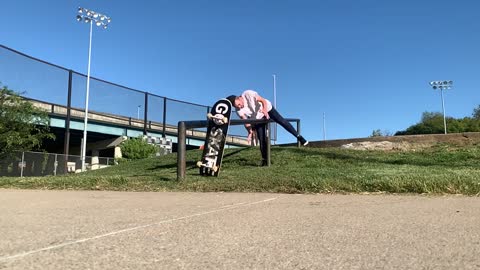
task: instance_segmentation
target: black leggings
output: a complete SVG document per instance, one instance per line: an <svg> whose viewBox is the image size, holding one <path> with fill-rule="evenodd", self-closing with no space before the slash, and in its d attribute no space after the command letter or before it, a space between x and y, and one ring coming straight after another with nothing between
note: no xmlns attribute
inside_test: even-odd
<svg viewBox="0 0 480 270"><path fill-rule="evenodd" d="M268 113L271 119L280 125L291 134L296 137L298 137L299 134L298 133L289 122L284 119L276 109L272 107L272 108Z"/></svg>
<svg viewBox="0 0 480 270"><path fill-rule="evenodd" d="M259 124L254 126L260 145L260 149L263 161L267 159L267 148L266 125L268 124ZM280 125L291 134L297 138L298 134L291 124L282 117L275 108L273 108L267 113L269 113L270 119L271 119Z"/></svg>

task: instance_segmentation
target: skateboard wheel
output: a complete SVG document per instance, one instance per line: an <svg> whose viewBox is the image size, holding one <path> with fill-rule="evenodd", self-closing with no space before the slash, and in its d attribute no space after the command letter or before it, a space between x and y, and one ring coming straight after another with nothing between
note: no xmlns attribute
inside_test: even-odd
<svg viewBox="0 0 480 270"><path fill-rule="evenodd" d="M199 161L196 163L197 167L201 167L202 165L202 163L203 162Z"/></svg>
<svg viewBox="0 0 480 270"><path fill-rule="evenodd" d="M212 118L214 116L210 113L208 113L207 116L208 118Z"/></svg>
<svg viewBox="0 0 480 270"><path fill-rule="evenodd" d="M226 117L225 118L224 116L223 121L225 124L228 122L228 118Z"/></svg>
<svg viewBox="0 0 480 270"><path fill-rule="evenodd" d="M213 166L212 168L213 172L217 172L218 170L218 166Z"/></svg>

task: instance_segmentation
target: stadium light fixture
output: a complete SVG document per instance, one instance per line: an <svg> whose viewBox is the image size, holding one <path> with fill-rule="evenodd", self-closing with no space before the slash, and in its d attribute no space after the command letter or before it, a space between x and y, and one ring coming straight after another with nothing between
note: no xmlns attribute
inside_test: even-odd
<svg viewBox="0 0 480 270"><path fill-rule="evenodd" d="M445 111L445 105L444 101L443 92L445 90L449 90L453 88L453 81L451 80L449 81L432 81L429 83L431 87L435 90L440 90L442 102L443 117L444 123L444 134L447 134L446 120Z"/></svg>
<svg viewBox="0 0 480 270"><path fill-rule="evenodd" d="M82 145L81 149L82 171L85 171L86 148L87 136L88 111L90 83L90 77L91 57L92 37L93 21L98 26L106 29L108 24L111 22L111 18L107 16L94 11L79 7L78 12L76 18L79 22L83 21L86 23L90 23L89 46L88 59L87 82L86 91L85 106L84 121L84 125ZM102 21L101 18L105 18Z"/></svg>

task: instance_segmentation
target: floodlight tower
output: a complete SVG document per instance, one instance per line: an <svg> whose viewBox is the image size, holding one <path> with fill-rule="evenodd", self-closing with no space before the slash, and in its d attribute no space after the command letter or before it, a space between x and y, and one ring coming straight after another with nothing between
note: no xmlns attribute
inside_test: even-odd
<svg viewBox="0 0 480 270"><path fill-rule="evenodd" d="M447 134L446 120L445 111L445 107L443 94L443 90L451 89L453 86L453 81L451 80L449 81L432 81L430 82L430 86L435 90L439 89L441 94L442 104L443 115L444 125L444 134Z"/></svg>
<svg viewBox="0 0 480 270"><path fill-rule="evenodd" d="M79 22L83 21L86 23L90 23L89 44L88 60L87 81L86 92L85 105L84 124L84 128L82 144L81 151L82 171L85 171L86 145L87 139L87 133L88 111L89 97L90 77L91 55L92 40L92 36L93 22L95 22L95 25L106 29L108 24L111 22L111 18L103 14L87 9L79 7L78 12L76 18Z"/></svg>

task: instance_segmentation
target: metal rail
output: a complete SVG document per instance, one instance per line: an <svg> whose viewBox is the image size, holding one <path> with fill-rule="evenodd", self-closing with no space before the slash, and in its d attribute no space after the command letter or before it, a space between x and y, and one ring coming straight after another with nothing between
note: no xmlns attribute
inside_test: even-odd
<svg viewBox="0 0 480 270"><path fill-rule="evenodd" d="M186 133L187 129L198 128L204 128L208 126L208 120L197 120L195 121L182 121L178 122L178 127L177 164L177 180L180 181L184 180L186 175ZM275 121L263 119L258 120L254 119L236 119L234 120L230 120L230 125L254 124L258 124L269 123L266 127L267 151L267 166L271 166L270 155L271 154L270 147L271 149L270 140L270 123ZM296 122L297 126L297 131L300 135L300 119L286 119L287 121L292 122ZM296 146L300 146L300 142L298 141Z"/></svg>

